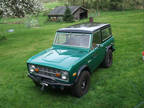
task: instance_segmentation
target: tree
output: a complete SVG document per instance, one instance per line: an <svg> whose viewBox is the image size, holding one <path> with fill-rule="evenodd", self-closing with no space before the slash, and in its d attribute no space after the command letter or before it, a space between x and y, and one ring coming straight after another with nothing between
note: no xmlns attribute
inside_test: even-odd
<svg viewBox="0 0 144 108"><path fill-rule="evenodd" d="M123 10L123 0L110 0L110 9L113 10Z"/></svg>
<svg viewBox="0 0 144 108"><path fill-rule="evenodd" d="M100 16L100 10L99 12L100 4L100 0L95 0L96 4L96 6L97 16Z"/></svg>
<svg viewBox="0 0 144 108"><path fill-rule="evenodd" d="M94 9L99 12L100 9L105 10L109 10L107 9L113 10L117 10L132 9L144 9L144 4L143 0L67 0L69 5L77 5L85 7L85 8Z"/></svg>
<svg viewBox="0 0 144 108"><path fill-rule="evenodd" d="M69 22L73 22L74 18L72 14L71 15L71 11L67 5L66 4L66 9L64 14L63 21Z"/></svg>
<svg viewBox="0 0 144 108"><path fill-rule="evenodd" d="M23 17L27 14L36 14L40 12L43 8L41 3L37 0L0 0L0 16L10 16Z"/></svg>

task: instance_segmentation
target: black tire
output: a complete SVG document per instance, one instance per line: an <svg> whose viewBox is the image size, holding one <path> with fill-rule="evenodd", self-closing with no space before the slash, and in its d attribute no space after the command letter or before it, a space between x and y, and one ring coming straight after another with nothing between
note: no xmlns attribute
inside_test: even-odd
<svg viewBox="0 0 144 108"><path fill-rule="evenodd" d="M113 61L113 58L112 51L113 50L109 49L106 54L106 55L102 64L103 67L108 68L112 65Z"/></svg>
<svg viewBox="0 0 144 108"><path fill-rule="evenodd" d="M41 84L34 80L33 81L35 85L36 86L40 87L41 85Z"/></svg>
<svg viewBox="0 0 144 108"><path fill-rule="evenodd" d="M71 89L72 95L78 97L80 97L87 93L90 85L90 73L87 71L83 71L80 75L77 82Z"/></svg>

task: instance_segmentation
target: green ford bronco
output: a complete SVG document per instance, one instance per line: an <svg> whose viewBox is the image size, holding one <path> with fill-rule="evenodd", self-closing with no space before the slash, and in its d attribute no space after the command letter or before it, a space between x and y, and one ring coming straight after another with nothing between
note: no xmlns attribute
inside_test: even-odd
<svg viewBox="0 0 144 108"><path fill-rule="evenodd" d="M36 85L41 85L43 90L45 86L51 86L55 88L59 88L64 89L64 87L69 87L71 90L73 95L79 97L80 97L87 93L89 88L90 82L90 77L92 72L100 65L107 68L111 66L112 64L112 52L115 50L114 45L114 39L112 35L111 28L110 24L94 23L82 23L84 24L79 24L60 29L56 32L56 35L52 47L43 51L36 55L30 58L27 62L28 71L28 75L33 81Z"/></svg>

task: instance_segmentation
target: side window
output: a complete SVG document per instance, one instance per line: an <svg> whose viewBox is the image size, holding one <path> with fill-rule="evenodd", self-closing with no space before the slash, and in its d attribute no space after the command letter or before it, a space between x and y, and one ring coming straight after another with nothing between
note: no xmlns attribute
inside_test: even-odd
<svg viewBox="0 0 144 108"><path fill-rule="evenodd" d="M110 27L103 29L102 32L102 39L103 41L107 39L107 38L111 36L111 31Z"/></svg>
<svg viewBox="0 0 144 108"><path fill-rule="evenodd" d="M96 44L100 44L101 42L101 32L100 31L96 31L93 36L93 38L92 47L95 48L96 46Z"/></svg>

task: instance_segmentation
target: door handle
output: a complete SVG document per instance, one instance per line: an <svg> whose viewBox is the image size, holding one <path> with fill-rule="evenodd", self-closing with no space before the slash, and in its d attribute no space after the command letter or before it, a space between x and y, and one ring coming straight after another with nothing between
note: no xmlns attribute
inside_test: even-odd
<svg viewBox="0 0 144 108"><path fill-rule="evenodd" d="M104 47L104 45L100 44L100 47Z"/></svg>
<svg viewBox="0 0 144 108"><path fill-rule="evenodd" d="M96 47L100 48L98 47L103 47L105 45L100 44L96 44Z"/></svg>

